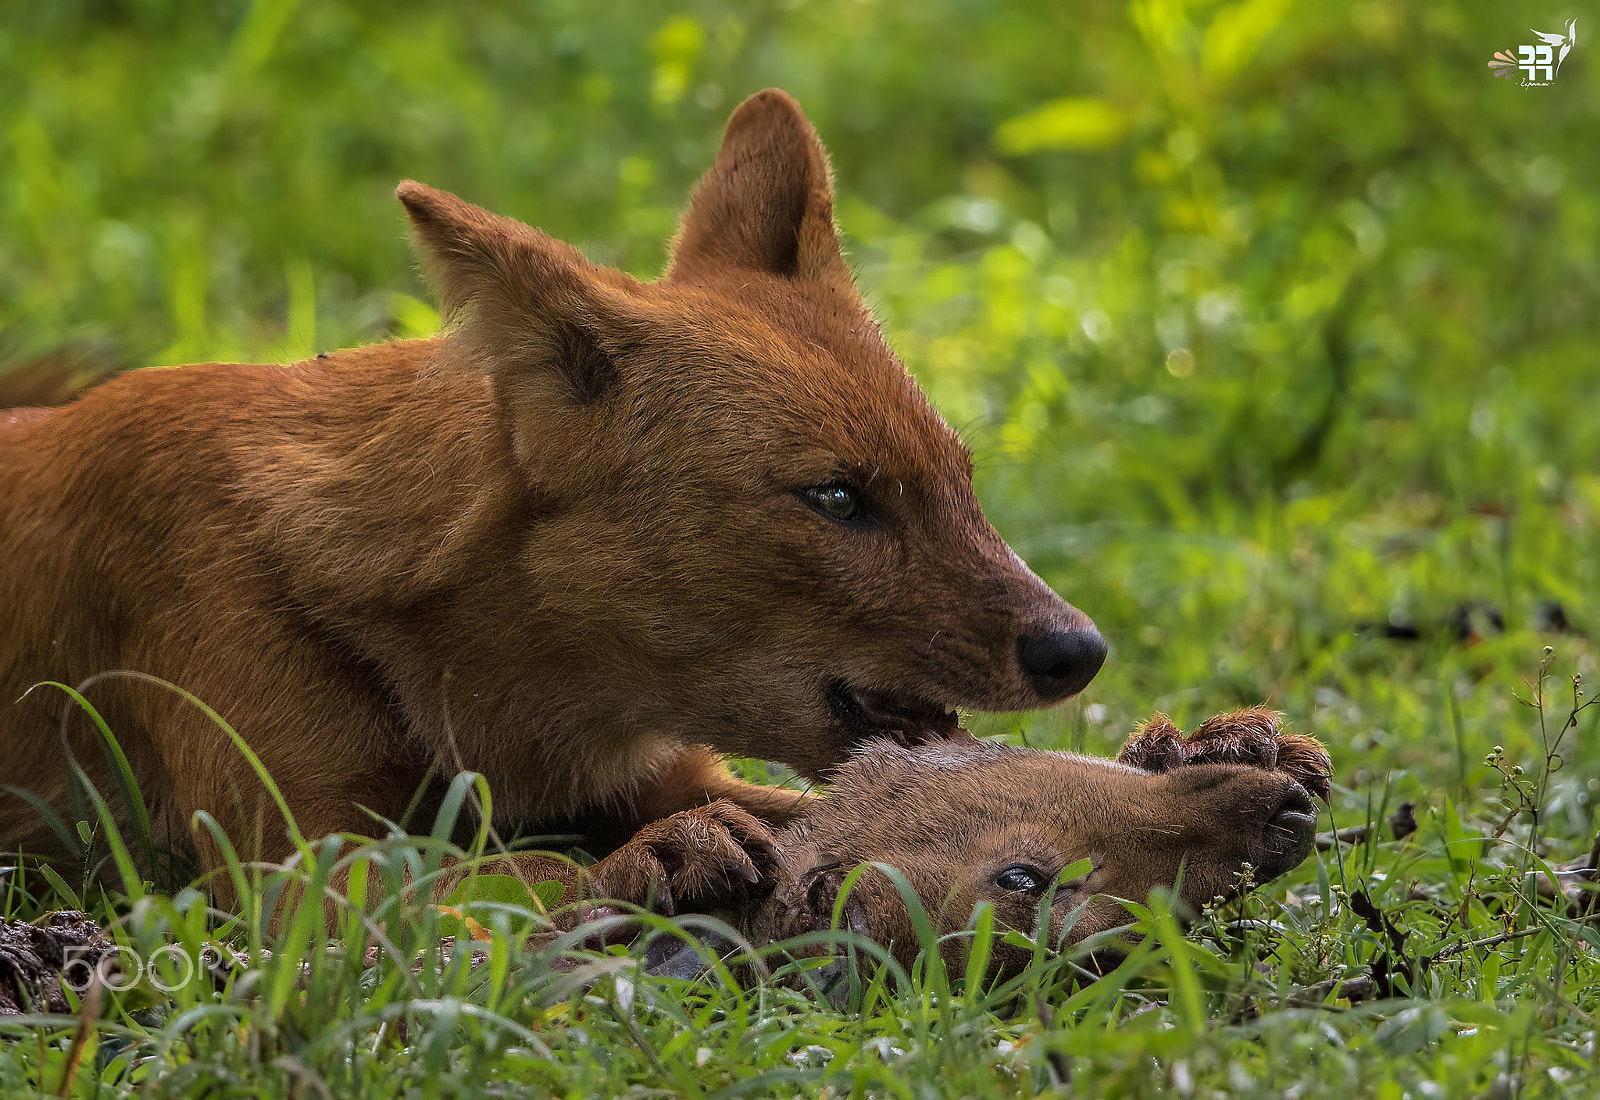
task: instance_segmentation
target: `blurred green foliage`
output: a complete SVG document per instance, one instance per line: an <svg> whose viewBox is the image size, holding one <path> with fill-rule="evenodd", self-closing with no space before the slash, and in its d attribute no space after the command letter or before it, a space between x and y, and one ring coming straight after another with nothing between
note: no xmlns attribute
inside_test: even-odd
<svg viewBox="0 0 1600 1100"><path fill-rule="evenodd" d="M647 276L659 271L678 205L714 151L726 111L751 90L777 84L798 95L831 148L842 196L837 207L866 287L910 366L978 451L989 510L1030 561L1108 630L1116 657L1098 687L1120 729L1151 704L1186 711L1268 699L1315 717L1314 687L1386 693L1369 673L1451 659L1362 640L1353 627L1396 619L1435 625L1468 600L1495 604L1527 669L1540 604L1556 600L1573 624L1597 624L1600 288L1596 73L1581 44L1550 89L1492 81L1484 59L1526 29L1497 5L1239 3L890 3L704 4L668 13L652 3L189 3L84 1L14 7L0 23L0 129L11 171L0 176L0 338L13 356L84 344L127 366L218 358L283 358L435 327L390 190L401 177L424 179L581 244L594 257ZM1438 724L1430 687L1419 712L1375 721Z"/></svg>
<svg viewBox="0 0 1600 1100"><path fill-rule="evenodd" d="M920 3L701 4L668 12L656 3L61 2L14 7L0 23L0 134L11 169L0 177L0 338L15 357L66 344L98 346L121 363L285 357L434 327L390 191L398 178L418 177L580 243L595 259L653 275L687 188L708 163L728 109L748 92L776 83L798 95L831 147L841 191L839 214L868 289L907 360L983 459L982 490L999 524L1038 568L1106 627L1118 653L1102 689L1123 720L1149 704L1202 707L1270 698L1286 704L1362 644L1350 628L1392 616L1434 622L1464 600L1493 601L1513 628L1532 626L1540 601L1557 600L1571 621L1600 625L1595 552L1600 215L1596 75L1581 43L1552 88L1526 89L1490 79L1486 57L1527 30L1500 5L1306 2Z"/></svg>
<svg viewBox="0 0 1600 1100"><path fill-rule="evenodd" d="M1484 753L1497 743L1526 758L1539 734L1512 699L1552 643L1557 674L1596 672L1591 641L1554 627L1600 630L1600 78L1591 41L1600 7L1385 0L1133 0L1127 3L829 0L801 3L506 2L54 0L5 8L0 26L0 346L14 360L69 345L129 366L213 358L275 359L433 329L439 321L415 272L392 186L415 177L579 243L591 257L648 276L660 270L678 206L713 154L726 113L747 93L775 84L797 95L831 148L840 190L838 213L866 289L909 365L978 452L981 494L998 526L1045 577L1098 621L1114 645L1110 664L1080 705L1015 727L1033 743L1105 748L1157 706L1184 720L1264 698L1332 745L1345 815L1392 796L1420 800L1426 832L1498 817ZM1600 768L1593 709L1565 749L1547 822L1568 844L1587 846ZM1489 55L1577 16L1580 41L1551 88L1522 88L1490 78ZM1417 626L1415 643L1382 637L1385 626ZM983 732L1013 731L1013 720L983 719Z"/></svg>

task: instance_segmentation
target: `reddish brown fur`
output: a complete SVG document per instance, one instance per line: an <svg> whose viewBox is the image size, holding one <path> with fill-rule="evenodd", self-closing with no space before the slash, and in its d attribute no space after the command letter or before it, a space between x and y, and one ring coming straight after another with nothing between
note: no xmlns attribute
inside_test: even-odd
<svg viewBox="0 0 1600 1100"><path fill-rule="evenodd" d="M1183 757L1170 768L1150 771L1131 762L1146 759L1151 726L1171 724L1159 717L1129 739L1116 761L979 742L954 743L907 750L883 743L866 749L844 769L832 791L777 839L787 865L771 898L744 914L745 928L758 943L827 928L845 874L864 861L884 862L904 873L941 935L962 929L980 900L994 905L999 927L1034 933L1040 896L999 888L996 875L1019 862L1039 868L1044 883L1080 859L1091 860L1092 870L1060 888L1050 911L1052 941L1074 943L1132 921L1118 898L1143 903L1154 888L1181 884L1181 898L1193 912L1216 897L1237 895L1249 862L1257 885L1294 867L1311 851L1315 820L1308 790L1326 796L1331 768L1327 754L1313 737L1278 733L1271 713L1255 710L1217 716L1177 743ZM851 892L848 924L891 948L907 964L918 948L907 911L888 878L870 871ZM1026 954L998 944L996 957L1003 967L1020 966ZM1262 723L1277 752L1263 754ZM951 961L956 963L963 942L952 940Z"/></svg>
<svg viewBox="0 0 1600 1100"><path fill-rule="evenodd" d="M260 755L307 835L374 831L370 812L396 819L427 776L472 769L489 777L498 821L538 828L553 821L622 838L642 824L723 796L773 824L798 812L794 797L734 781L716 752L782 759L813 775L845 759L856 736L830 710L822 688L833 680L945 705L1014 710L1042 702L1018 668L1018 637L1089 624L1028 571L987 523L971 490L969 456L883 341L838 252L826 158L814 132L788 96L766 91L741 106L682 223L668 277L651 284L588 263L571 246L416 183L399 190L452 322L444 337L363 348L282 366L203 365L129 373L46 415L10 416L0 438L0 776L64 805L64 743L104 792L115 788L87 721L58 691L28 687L130 669L182 685L230 720ZM189 703L151 683L109 676L86 690L126 749L163 837L188 837L197 810L212 813L247 853L286 854L285 830L239 752ZM848 530L810 510L795 491L839 476L860 481L883 522ZM0 846L50 850L53 841L28 803L0 796Z"/></svg>
<svg viewBox="0 0 1600 1100"><path fill-rule="evenodd" d="M51 415L52 407L62 403L92 385L111 377L113 372L109 365L84 351L60 350L26 362L0 367L0 388L3 392L3 404L10 407L0 408L0 433L10 427Z"/></svg>

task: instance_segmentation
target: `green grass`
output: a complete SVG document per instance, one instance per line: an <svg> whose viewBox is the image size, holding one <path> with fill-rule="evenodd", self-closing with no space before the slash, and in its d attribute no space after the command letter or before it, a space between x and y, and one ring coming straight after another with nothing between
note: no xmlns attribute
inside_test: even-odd
<svg viewBox="0 0 1600 1100"><path fill-rule="evenodd" d="M1023 1095L1048 1089L1063 1054L1081 1095L1591 1095L1597 991L1595 928L1532 898L1540 865L1587 851L1596 831L1597 707L1582 713L1551 756L1578 675L1594 681L1600 612L1600 281L1596 67L1583 37L1553 88L1519 89L1487 76L1488 55L1593 7L1509 12L1493 4L1021 3L725 5L565 5L172 4L129 2L33 4L0 20L0 345L16 358L67 345L123 365L287 356L430 329L437 320L411 267L392 184L415 176L539 225L641 275L658 271L673 215L738 97L770 83L797 93L833 150L851 253L898 349L978 454L980 494L996 524L1038 571L1102 626L1113 657L1081 702L1050 714L979 721L982 733L1109 754L1138 719L1159 708L1183 723L1263 699L1328 742L1338 778L1329 828L1359 825L1415 801L1420 831L1396 844L1380 829L1199 922L1181 939L1153 912L1154 938L1114 979L1070 992L1066 962L1046 958L1014 988L987 991L928 972L869 985L849 1012L776 984L651 980L628 954L593 958L571 974L512 944L525 912L501 908L489 967L362 965L381 934L403 958L438 950L439 915L396 905L349 922L331 955L306 930L208 912L201 893L147 891L107 862L81 878L7 877L4 911L26 917L75 900L120 917L131 947L225 935L275 952L218 990L124 994L78 1053L72 1095L461 1094ZM58 1089L74 1044L72 1023L6 1025L0 1093ZM303 868L366 860L376 877L440 854L429 838L329 847L310 837ZM1376 966L1392 974L1391 998L1301 1007L1288 991ZM272 898L283 882L240 869L246 898ZM1479 629L1463 642L1446 624L1463 607ZM1387 622L1417 624L1416 642L1382 637ZM82 825L105 856L111 837L92 817ZM1578 633L1548 630L1556 604Z"/></svg>
<svg viewBox="0 0 1600 1100"><path fill-rule="evenodd" d="M1159 897L1129 915L1145 939L1109 977L1080 984L1073 958L1036 943L1036 963L1010 981L984 980L982 957L952 977L929 951L910 969L864 966L842 997L824 998L780 945L764 954L770 977L718 969L697 982L654 977L641 970L642 949L583 950L583 932L552 936L538 904L491 883L463 903L485 941L476 968L443 937L465 930L451 915L408 899L406 880L425 890L445 854L474 858L446 841L474 784L463 777L427 837L308 839L290 868L229 865L242 916L213 910L195 888L169 896L130 876L130 855L108 812L82 826L94 864L80 887L20 870L7 883L4 914L28 917L47 907L85 905L116 923L116 940L141 957L161 960L137 985L108 996L109 1010L91 1031L49 1016L0 1020L0 1088L110 1097L147 1089L166 1094L495 1094L612 1095L639 1088L691 1095L877 1094L1024 1095L1047 1090L1068 1074L1078 1094L1134 1095L1163 1088L1224 1095L1458 1094L1494 1089L1583 1096L1591 1067L1600 932L1574 908L1537 899L1542 852L1571 846L1558 814L1525 812L1573 797L1545 774L1569 738L1593 726L1536 690L1527 717L1549 748L1529 770L1496 756L1482 766L1502 777L1501 798L1432 799L1413 838L1389 844L1378 829L1236 903L1206 911L1185 936ZM289 893L321 898L339 871L353 872L330 938L322 932L323 904L288 905L276 926L263 920ZM1372 789L1348 822L1383 821L1398 783ZM199 981L179 955L202 959L209 944L226 945L233 962ZM1381 998L1353 1006L1323 982L1365 977ZM654 918L659 934L698 936L715 924Z"/></svg>

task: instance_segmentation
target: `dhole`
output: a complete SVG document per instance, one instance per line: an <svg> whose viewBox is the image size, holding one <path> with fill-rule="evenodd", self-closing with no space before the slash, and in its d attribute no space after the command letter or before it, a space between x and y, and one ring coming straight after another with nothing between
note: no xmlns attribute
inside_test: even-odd
<svg viewBox="0 0 1600 1100"><path fill-rule="evenodd" d="M241 752L190 702L126 669L187 688L237 728L281 789L303 835L370 833L463 768L489 778L496 822L621 842L642 825L717 798L736 809L719 823L764 844L761 822L780 826L803 807L795 796L732 779L717 753L775 758L817 777L872 737L914 744L957 734L955 707L1007 710L1049 705L1083 688L1106 651L1091 623L1032 574L987 522L972 491L970 456L891 352L854 284L834 227L829 163L813 130L789 96L768 90L740 105L682 220L666 276L650 284L587 262L572 246L414 182L398 191L451 323L442 337L361 348L282 366L211 364L127 373L61 408L0 421L0 777L59 808L69 806L74 758L102 792L117 789L97 732L74 704L39 681L81 685L124 749L161 839L193 839L213 867L220 852L194 814L207 811L245 854L287 855L286 828ZM48 852L63 845L33 804L0 793L0 846Z"/></svg>

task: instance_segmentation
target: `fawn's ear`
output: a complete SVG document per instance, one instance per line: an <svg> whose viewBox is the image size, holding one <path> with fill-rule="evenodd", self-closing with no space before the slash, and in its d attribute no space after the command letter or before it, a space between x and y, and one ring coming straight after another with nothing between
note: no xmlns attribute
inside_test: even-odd
<svg viewBox="0 0 1600 1100"><path fill-rule="evenodd" d="M707 273L739 269L826 283L851 282L833 219L833 197L830 164L818 136L794 99L778 89L768 89L745 100L731 115L715 163L695 189L674 241L668 280L690 281Z"/></svg>
<svg viewBox="0 0 1600 1100"><path fill-rule="evenodd" d="M639 319L629 300L627 276L589 263L578 250L520 222L490 213L451 194L408 180L396 188L439 294L447 321L456 325L472 357L488 367L501 400L514 412L536 414L567 404L590 405L602 399L620 376L617 360L638 330Z"/></svg>

